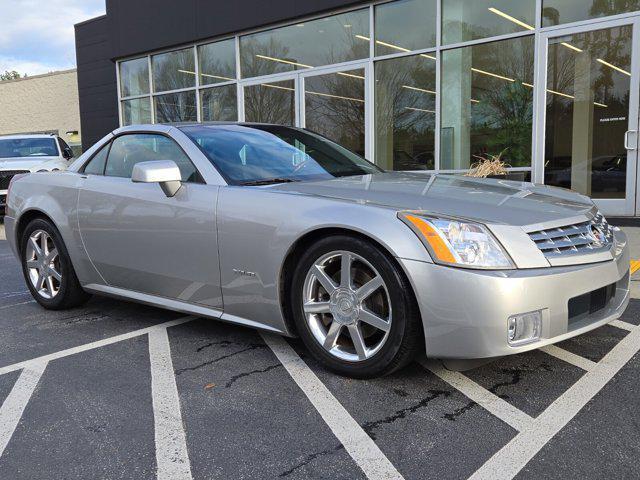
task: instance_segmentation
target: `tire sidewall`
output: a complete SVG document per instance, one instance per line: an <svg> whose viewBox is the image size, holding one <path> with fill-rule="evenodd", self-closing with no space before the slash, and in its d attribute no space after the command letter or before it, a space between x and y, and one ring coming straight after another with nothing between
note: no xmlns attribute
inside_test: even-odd
<svg viewBox="0 0 640 480"><path fill-rule="evenodd" d="M368 242L357 238L346 236L334 236L319 241L309 248L299 259L292 283L291 309L298 332L306 347L330 369L340 374L363 378L384 375L393 363L402 345L407 329L407 323L413 320L410 308L410 300L407 296L406 287L398 267L380 250ZM340 250L355 253L367 260L378 272L383 279L391 301L392 319L389 335L381 349L372 358L359 362L348 362L335 357L323 348L311 333L303 308L303 288L306 276L315 261L327 253Z"/></svg>
<svg viewBox="0 0 640 480"><path fill-rule="evenodd" d="M38 218L33 220L28 224L23 233L20 242L20 249L21 263L23 274L26 284L35 300L45 308L54 309L61 307L67 295L67 292L70 287L70 279L74 274L67 250L61 236L56 227L46 220ZM32 233L37 230L42 230L50 235L58 252L62 279L59 291L57 295L50 299L42 297L32 285L27 268L25 255L27 243Z"/></svg>

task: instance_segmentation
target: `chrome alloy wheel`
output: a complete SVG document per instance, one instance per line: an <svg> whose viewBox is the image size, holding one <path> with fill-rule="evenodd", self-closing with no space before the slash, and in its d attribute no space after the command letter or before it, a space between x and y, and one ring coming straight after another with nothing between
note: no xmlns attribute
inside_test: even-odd
<svg viewBox="0 0 640 480"><path fill-rule="evenodd" d="M25 251L25 259L27 272L32 285L39 295L46 299L52 299L59 293L62 277L60 265L59 254L51 236L43 230L36 230L30 236Z"/></svg>
<svg viewBox="0 0 640 480"><path fill-rule="evenodd" d="M380 350L388 338L392 319L391 303L388 291L383 279L374 267L360 255L346 251L335 251L324 255L314 262L305 278L303 294L303 309L307 323L314 338L331 354L339 359L354 362L362 361L372 357Z"/></svg>

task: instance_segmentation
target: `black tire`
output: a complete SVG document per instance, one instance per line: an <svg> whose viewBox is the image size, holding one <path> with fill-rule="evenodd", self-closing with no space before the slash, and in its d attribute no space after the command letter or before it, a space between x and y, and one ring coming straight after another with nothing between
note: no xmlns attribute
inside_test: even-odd
<svg viewBox="0 0 640 480"><path fill-rule="evenodd" d="M387 375L405 366L413 360L418 352L423 349L424 341L420 315L411 286L400 268L390 256L371 242L355 237L344 235L336 235L320 240L307 249L298 261L292 280L290 312L292 312L299 336L313 356L329 369L341 375L357 378L369 378ZM360 256L372 265L385 282L393 313L391 325L387 338L380 349L370 358L354 362L338 358L325 349L312 333L303 309L303 291L307 274L317 260L333 251L347 251Z"/></svg>
<svg viewBox="0 0 640 480"><path fill-rule="evenodd" d="M49 220L42 218L36 218L29 223L25 229L20 240L21 264L25 281L32 295L37 302L46 309L55 310L68 309L84 305L92 296L84 291L79 282L69 256L68 252L60 234L57 229ZM39 230L46 232L49 236L58 252L58 261L60 273L62 278L58 286L57 294L51 298L46 298L38 292L32 283L27 266L27 261L26 257L27 245L32 234Z"/></svg>

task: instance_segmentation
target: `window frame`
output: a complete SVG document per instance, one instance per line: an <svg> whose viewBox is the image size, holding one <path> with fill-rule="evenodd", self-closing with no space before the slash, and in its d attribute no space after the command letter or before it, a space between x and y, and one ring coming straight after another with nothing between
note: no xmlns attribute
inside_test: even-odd
<svg viewBox="0 0 640 480"><path fill-rule="evenodd" d="M125 177L118 177L110 175L106 175L106 168L110 155L113 144L115 140L124 136L137 135L150 135L161 136L166 138L175 144L175 145L184 155L192 165L198 177L198 181L182 181L183 184L207 184L201 172L191 158L177 141L170 135L162 132L147 130L141 130L139 131L130 131L119 133L115 135L102 145L97 150L83 165L78 171L83 174L85 174L85 170L88 165L102 149L108 146L107 157L102 174L86 174L91 175L102 176L106 178L127 178Z"/></svg>
<svg viewBox="0 0 640 480"><path fill-rule="evenodd" d="M583 26L597 28L598 23L635 17L640 17L640 10L606 17L601 17L551 26L543 26L542 21L543 0L529 0L535 3L535 18L534 29L505 34L445 45L442 41L443 25L443 9L442 0L437 0L435 17L436 35L436 45L432 47L383 55L377 55L375 51L376 40L375 17L377 6L391 4L396 0L374 0L367 5L357 4L281 22L262 27L240 31L234 34L208 38L198 41L149 52L145 55L136 54L116 60L115 65L116 71L120 125L124 127L122 112L122 101L143 97L149 98L151 109L151 124L156 123L153 93L146 95L127 97L122 96L119 76L120 70L120 63L138 58L147 58L149 65L149 76L152 77L151 55L192 47L194 51L194 57L196 73L196 114L198 123L203 120L201 100L203 89L231 85L236 85L237 121L244 122L244 85L277 80L283 74L277 74L260 77L242 78L240 59L240 37L247 35L266 31L367 8L369 9L369 21L370 43L369 56L361 60L344 64L331 64L288 73L292 75L329 69L338 69L347 70L353 64L367 63L369 73L366 85L371 112L375 110L374 92L375 88L374 67L377 61L421 54L430 54L436 57L436 90L440 99L441 85L441 54L448 50L521 37L531 36L535 38L535 69L536 81L541 66L537 65L540 52L539 40L545 33L566 28ZM200 83L198 47L205 44L234 39L236 72L235 79L205 86ZM469 170L449 170L441 169L440 162L441 151L440 142L442 131L440 118L441 109L438 101L436 116L434 155L435 163L433 172L454 173L461 173ZM374 133L376 129L374 114L366 122L365 129L368 136L367 142L369 158L375 159L376 154ZM508 171L529 171L534 174L540 161L538 148L536 142L532 142L532 166L512 168ZM536 123L535 119L531 136L536 139ZM153 92L152 78L148 87Z"/></svg>

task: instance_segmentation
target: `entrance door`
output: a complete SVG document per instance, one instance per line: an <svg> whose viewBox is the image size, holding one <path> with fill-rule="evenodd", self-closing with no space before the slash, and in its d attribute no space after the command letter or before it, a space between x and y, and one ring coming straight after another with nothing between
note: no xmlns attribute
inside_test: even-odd
<svg viewBox="0 0 640 480"><path fill-rule="evenodd" d="M537 160L536 179L547 184L568 188L591 197L606 215L634 215L636 207L635 202L637 178L636 170L638 146L638 99L639 89L638 66L638 20L603 22L599 24L551 31L542 36L540 68L544 69L538 77L538 83L546 86L537 90L538 119L543 119L537 130Z"/></svg>
<svg viewBox="0 0 640 480"><path fill-rule="evenodd" d="M300 125L321 134L365 158L368 154L366 128L366 117L369 102L366 101L366 67L350 70L334 71L326 73L305 73L302 78L302 96L301 100L302 112Z"/></svg>
<svg viewBox="0 0 640 480"><path fill-rule="evenodd" d="M370 138L366 128L366 119L369 114L366 83L368 66L364 64L340 69L321 69L271 77L267 80L252 80L243 83L243 120L249 122L261 122L303 127L319 133L362 156L366 156L370 151L368 143Z"/></svg>

